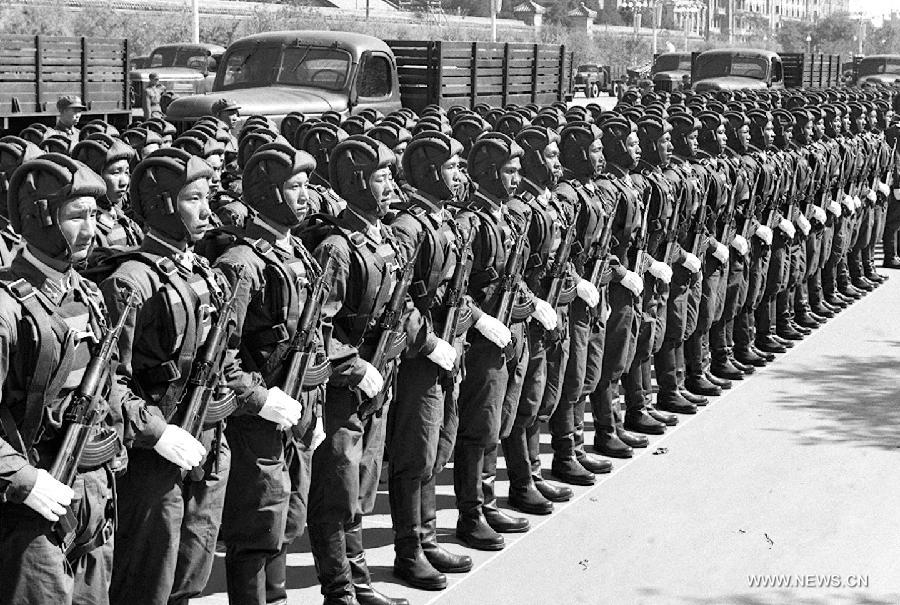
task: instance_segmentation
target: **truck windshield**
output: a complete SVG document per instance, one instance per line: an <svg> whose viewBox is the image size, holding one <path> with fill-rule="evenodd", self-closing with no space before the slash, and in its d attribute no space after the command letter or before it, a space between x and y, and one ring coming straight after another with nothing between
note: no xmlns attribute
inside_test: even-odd
<svg viewBox="0 0 900 605"><path fill-rule="evenodd" d="M343 88L348 76L351 60L350 53L340 49L309 46L252 46L230 50L224 59L225 65L224 73L217 79L215 90L222 91L244 88L263 87L278 84L297 86L308 86L333 90L339 90Z"/></svg>
<svg viewBox="0 0 900 605"><path fill-rule="evenodd" d="M879 74L900 74L900 57L892 58L873 58L861 60L858 67L858 76L865 76Z"/></svg>
<svg viewBox="0 0 900 605"><path fill-rule="evenodd" d="M150 63L150 68L161 67L173 67L177 66L182 67L187 65L190 60L206 57L207 53L201 49L194 47L167 47L155 49L151 56Z"/></svg>
<svg viewBox="0 0 900 605"><path fill-rule="evenodd" d="M697 58L697 67L696 76L697 80L722 77L742 77L765 80L767 75L769 61L766 57L745 55L712 54L707 56L701 55Z"/></svg>
<svg viewBox="0 0 900 605"><path fill-rule="evenodd" d="M579 65L576 71L582 73L599 73L599 67L595 65Z"/></svg>
<svg viewBox="0 0 900 605"><path fill-rule="evenodd" d="M657 58L653 69L654 72L667 71L677 71L675 70L687 71L691 71L691 59L689 55L662 55Z"/></svg>

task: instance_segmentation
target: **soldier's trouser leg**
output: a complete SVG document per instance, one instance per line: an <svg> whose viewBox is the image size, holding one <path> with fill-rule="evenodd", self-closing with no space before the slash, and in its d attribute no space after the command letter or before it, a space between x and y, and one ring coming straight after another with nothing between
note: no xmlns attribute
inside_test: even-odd
<svg viewBox="0 0 900 605"><path fill-rule="evenodd" d="M884 259L889 260L897 256L898 247L897 244L897 234L900 229L900 200L895 199L892 191L888 198L884 227L881 239L883 247Z"/></svg>
<svg viewBox="0 0 900 605"><path fill-rule="evenodd" d="M595 315L591 318L588 336L588 350L585 362L585 372L581 398L577 401L574 408L575 428L575 445L576 455L584 452L584 419L587 405L591 403L595 432L597 428L597 414L603 417L604 412L598 409L594 403L595 399L594 393L599 391L606 336L606 314L608 295L608 288L604 287L601 291L601 300ZM611 409L606 411L611 413Z"/></svg>
<svg viewBox="0 0 900 605"><path fill-rule="evenodd" d="M228 446L219 447L220 475L213 474L214 461L210 455L203 466L207 478L193 486L190 478L182 479L181 470L152 450L132 449L129 453L129 468L118 484L118 523L116 531L120 538L116 545L110 598L113 603L165 603L175 596L173 592L176 588L185 596L195 596L204 588L210 572L222 513L222 501L229 471ZM200 439L209 447L214 431L207 431ZM182 538L188 541L182 547Z"/></svg>
<svg viewBox="0 0 900 605"><path fill-rule="evenodd" d="M524 336L524 324L515 322L511 327L515 344L514 351L507 358L498 347L474 330L470 330L468 337L470 345L465 357L465 377L460 385L459 400L459 426L457 434L454 470L454 484L460 518L481 516L485 498L482 492L485 452L489 447L495 450L501 437L510 430L510 419L516 411L511 402L513 394L517 402L520 393L527 359L528 348Z"/></svg>
<svg viewBox="0 0 900 605"><path fill-rule="evenodd" d="M551 444L555 458L567 458L573 455L575 432L579 422L583 425L583 407L581 407L582 418L576 417L578 407L581 400L587 366L592 312L580 298L576 298L572 303L569 314L569 347L561 386L559 403L550 415L548 424L551 436Z"/></svg>
<svg viewBox="0 0 900 605"><path fill-rule="evenodd" d="M326 438L313 454L309 500L308 523L311 549L315 562L322 593L330 603L353 603L354 590L347 550L346 527L352 527L361 520L360 495L360 469L364 446L363 439L367 419L360 419L358 412L359 402L355 392L343 387L327 387L323 418Z"/></svg>
<svg viewBox="0 0 900 605"><path fill-rule="evenodd" d="M392 401L387 400L382 409L365 419L362 441L363 449L359 466L359 484L360 514L369 515L374 511L377 494L379 480L384 459L384 454L387 418Z"/></svg>
<svg viewBox="0 0 900 605"><path fill-rule="evenodd" d="M562 398L565 376L567 369L570 351L570 333L569 329L570 313L568 307L558 308L559 321L558 328L552 335L548 335L549 341L547 351L545 373L546 377L545 386L535 420L526 430L531 474L535 481L541 480L540 447L540 435L542 428L562 404ZM566 402L569 409L563 412L564 416L572 417L571 403Z"/></svg>
<svg viewBox="0 0 900 605"><path fill-rule="evenodd" d="M230 602L237 605L266 603L266 564L280 555L286 527L290 494L290 480L285 462L283 431L275 424L256 416L241 416L229 419L226 431L232 452L231 477L225 497L222 531L222 538L226 545L226 577Z"/></svg>
<svg viewBox="0 0 900 605"><path fill-rule="evenodd" d="M431 477L434 469L441 423L444 411L445 394L441 382L443 372L434 362L420 356L403 360L398 373L397 395L390 409L388 419L389 492L397 553L405 549L414 556L420 547L418 541L421 530L421 496L422 484Z"/></svg>
<svg viewBox="0 0 900 605"><path fill-rule="evenodd" d="M78 557L70 564L66 559L53 530L53 524L22 504L0 503L0 605L27 605L36 604L69 605L75 604L104 605L111 603L108 593L112 571L114 541L111 531L113 514L113 480L105 468L78 474L73 488L75 496L73 503L75 518L80 520L76 544L87 544L92 537L98 536L97 545Z"/></svg>

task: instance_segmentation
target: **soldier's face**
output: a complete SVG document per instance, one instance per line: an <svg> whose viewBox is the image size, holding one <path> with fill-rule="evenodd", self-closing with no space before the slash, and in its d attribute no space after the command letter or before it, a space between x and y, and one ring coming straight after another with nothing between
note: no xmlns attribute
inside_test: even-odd
<svg viewBox="0 0 900 605"><path fill-rule="evenodd" d="M80 120L83 112L79 109L67 108L60 112L59 118L59 122L66 127L71 127L77 124Z"/></svg>
<svg viewBox="0 0 900 605"><path fill-rule="evenodd" d="M636 133L632 132L626 140L626 151L631 158L634 165L640 160L641 156L640 142Z"/></svg>
<svg viewBox="0 0 900 605"><path fill-rule="evenodd" d="M396 165L399 170L401 170L402 162L403 155L409 143L405 141L400 143L392 149L396 157Z"/></svg>
<svg viewBox="0 0 900 605"><path fill-rule="evenodd" d="M229 129L233 128L239 120L240 115L238 110L228 110L221 113L220 119L225 122Z"/></svg>
<svg viewBox="0 0 900 605"><path fill-rule="evenodd" d="M873 129L877 126L877 112L874 110L868 114L868 128Z"/></svg>
<svg viewBox="0 0 900 605"><path fill-rule="evenodd" d="M542 149L542 157L548 169L555 177L559 178L562 174L562 166L560 160L560 153L558 145L556 142L552 142Z"/></svg>
<svg viewBox="0 0 900 605"><path fill-rule="evenodd" d="M395 185L390 167L386 167L376 170L369 178L369 187L371 194L376 202L376 213L379 218L385 216L389 208L391 200L395 197Z"/></svg>
<svg viewBox="0 0 900 605"><path fill-rule="evenodd" d="M816 136L820 137L824 136L825 132L825 124L824 120L818 120L815 124L815 128L814 132Z"/></svg>
<svg viewBox="0 0 900 605"><path fill-rule="evenodd" d="M771 145L774 139L775 134L774 125L771 121L768 121L765 126L763 130L763 141L766 146Z"/></svg>
<svg viewBox="0 0 900 605"><path fill-rule="evenodd" d="M440 172L442 180L450 191L456 191L458 187L462 184L463 178L460 167L460 159L458 155L454 155L441 165Z"/></svg>
<svg viewBox="0 0 900 605"><path fill-rule="evenodd" d="M699 148L699 133L697 130L693 130L686 136L685 140L691 154L692 155L696 154L696 153ZM724 126L723 131L724 133Z"/></svg>
<svg viewBox="0 0 900 605"><path fill-rule="evenodd" d="M727 135L725 125L721 125L717 127L715 133L715 137L717 142L720 149L724 149L727 145Z"/></svg>
<svg viewBox="0 0 900 605"><path fill-rule="evenodd" d="M786 145L791 143L793 139L793 133L791 129L787 127L785 127L782 132L782 135Z"/></svg>
<svg viewBox="0 0 900 605"><path fill-rule="evenodd" d="M833 129L838 133L842 132L843 122L842 118L840 114L836 114L836 115L832 123Z"/></svg>
<svg viewBox="0 0 900 605"><path fill-rule="evenodd" d="M511 159L502 166L499 172L499 179L502 186L508 195L513 195L521 182L521 160L517 157Z"/></svg>
<svg viewBox="0 0 900 605"><path fill-rule="evenodd" d="M812 121L808 121L805 125L803 129L804 130L805 140L808 141L812 140L814 133L814 126Z"/></svg>
<svg viewBox="0 0 900 605"><path fill-rule="evenodd" d="M101 176L105 182L107 187L107 198L111 203L116 204L123 201L127 193L131 177L129 163L127 159L121 159L109 164L105 167Z"/></svg>
<svg viewBox="0 0 900 605"><path fill-rule="evenodd" d="M68 200L62 204L58 211L57 218L59 229L70 250L71 261L75 263L86 260L95 234L97 207L96 200L92 197L79 197Z"/></svg>
<svg viewBox="0 0 900 605"><path fill-rule="evenodd" d="M751 138L750 135L750 130L749 125L743 125L739 131L739 138L742 143L743 147L747 147L750 143Z"/></svg>
<svg viewBox="0 0 900 605"><path fill-rule="evenodd" d="M595 174L599 174L603 169L605 165L605 159L603 153L603 147L600 139L595 139L590 146L588 150L588 154L592 169Z"/></svg>
<svg viewBox="0 0 900 605"><path fill-rule="evenodd" d="M657 140L657 147L659 158L661 165L667 165L669 162L674 148L672 142L670 133L666 133ZM696 132L691 134L693 134L696 141Z"/></svg>
<svg viewBox="0 0 900 605"><path fill-rule="evenodd" d="M217 192L221 187L221 180L224 163L224 156L219 154L214 154L205 159L207 163L213 170L213 176L210 180L210 192L213 193Z"/></svg>
<svg viewBox="0 0 900 605"><path fill-rule="evenodd" d="M309 178L307 172L298 172L282 184L281 190L284 202L290 206L294 211L298 218L302 220L308 212L309 208L308 182Z"/></svg>
<svg viewBox="0 0 900 605"><path fill-rule="evenodd" d="M179 192L177 198L177 210L191 242L199 241L210 227L209 221L211 214L208 201L210 190L209 180L201 178L185 185Z"/></svg>

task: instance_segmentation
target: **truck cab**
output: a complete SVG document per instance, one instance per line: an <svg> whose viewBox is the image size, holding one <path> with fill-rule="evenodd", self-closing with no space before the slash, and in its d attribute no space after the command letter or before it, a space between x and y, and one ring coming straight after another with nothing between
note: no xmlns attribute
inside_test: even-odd
<svg viewBox="0 0 900 605"><path fill-rule="evenodd" d="M136 110L140 110L144 88L148 85L150 73L159 74L160 82L166 87L169 99L187 95L202 94L211 90L220 59L225 51L224 47L218 45L202 44L172 44L162 45L154 49L145 62L140 62L141 67L133 69L129 72L130 93L132 97L132 103Z"/></svg>
<svg viewBox="0 0 900 605"><path fill-rule="evenodd" d="M724 90L779 88L784 88L784 70L781 57L773 51L745 48L726 48L705 51L696 55L692 63L691 79L693 90L700 92Z"/></svg>
<svg viewBox="0 0 900 605"><path fill-rule="evenodd" d="M681 89L690 86L691 72L691 53L668 52L657 55L651 69L651 77L655 90L669 92Z"/></svg>
<svg viewBox="0 0 900 605"><path fill-rule="evenodd" d="M868 56L860 59L856 67L856 85L884 85L889 86L895 84L900 78L900 55L891 55L886 54Z"/></svg>
<svg viewBox="0 0 900 605"><path fill-rule="evenodd" d="M401 107L396 61L390 47L380 39L361 34L331 31L284 31L258 34L237 40L228 48L220 62L210 93L176 99L169 106L166 113L169 120L184 126L210 113L213 105L219 99L226 98L240 105L242 117L257 115L267 116L278 123L290 112L299 111L310 117L317 117L327 111L337 111L345 116L369 106L388 113Z"/></svg>

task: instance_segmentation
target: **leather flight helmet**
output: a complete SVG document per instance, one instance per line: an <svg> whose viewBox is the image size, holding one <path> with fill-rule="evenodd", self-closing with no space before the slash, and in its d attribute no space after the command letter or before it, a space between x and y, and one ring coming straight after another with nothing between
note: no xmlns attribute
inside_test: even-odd
<svg viewBox="0 0 900 605"><path fill-rule="evenodd" d="M532 125L521 130L515 137L515 141L524 151L522 158L522 174L540 187L555 187L557 177L549 167L544 157L544 151L546 147L554 143L559 144L560 138L556 131L551 128Z"/></svg>
<svg viewBox="0 0 900 605"><path fill-rule="evenodd" d="M455 194L444 180L441 174L441 166L454 157L462 154L463 146L459 141L442 133L426 131L414 136L407 146L402 158L403 173L409 184L417 189L442 200L450 200Z"/></svg>
<svg viewBox="0 0 900 605"><path fill-rule="evenodd" d="M560 160L563 167L579 178L593 176L594 168L590 159L589 149L594 142L601 139L602 131L597 125L583 121L571 121L560 131Z"/></svg>
<svg viewBox="0 0 900 605"><path fill-rule="evenodd" d="M468 173L475 183L487 193L501 199L507 198L512 194L503 187L500 177L500 173L503 166L515 158L521 158L525 152L510 136L497 132L490 132L478 138L474 143L467 159Z"/></svg>
<svg viewBox="0 0 900 605"><path fill-rule="evenodd" d="M299 225L303 217L297 214L296 209L285 202L282 191L283 184L300 172L312 173L316 166L316 161L309 153L295 149L282 138L279 142L267 143L258 148L249 158L242 174L242 190L245 203L265 217L281 225L294 226Z"/></svg>
<svg viewBox="0 0 900 605"><path fill-rule="evenodd" d="M370 213L381 213L380 200L376 200L371 191L369 180L373 173L383 168L390 168L396 163L396 157L385 145L365 135L354 135L336 144L331 152L328 167L330 181L337 194L346 200L348 204Z"/></svg>

